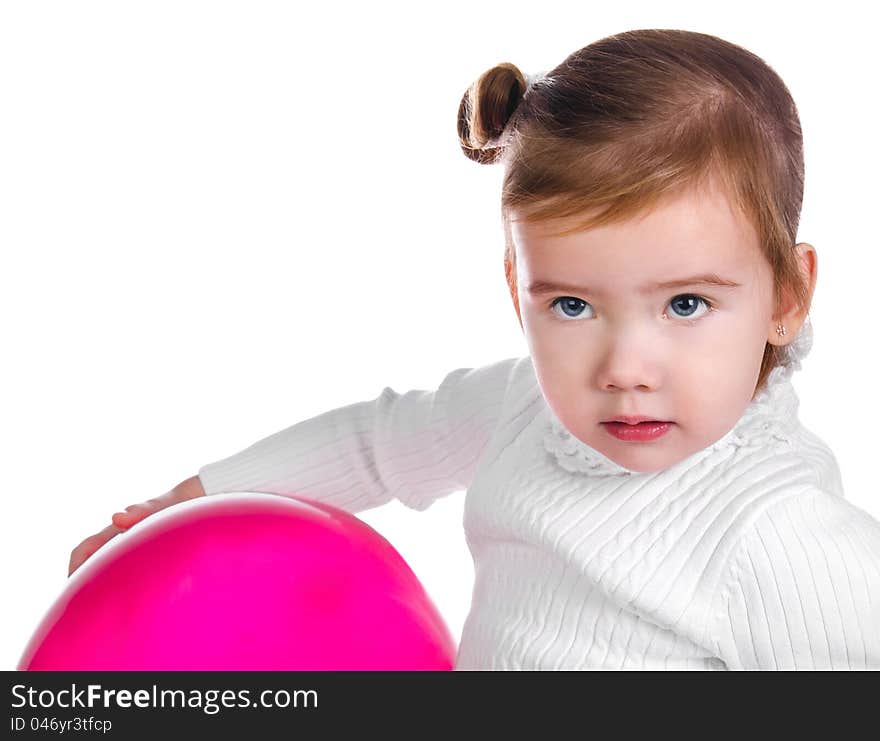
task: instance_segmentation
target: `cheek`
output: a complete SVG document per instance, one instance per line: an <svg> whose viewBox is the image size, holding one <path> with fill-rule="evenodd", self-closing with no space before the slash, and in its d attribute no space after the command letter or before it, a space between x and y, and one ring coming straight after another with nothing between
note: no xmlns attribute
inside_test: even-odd
<svg viewBox="0 0 880 741"><path fill-rule="evenodd" d="M554 356L563 352L565 343L563 341L565 333L557 331L551 319L544 312L548 311L542 305L529 302L520 306L524 335L532 355Z"/></svg>
<svg viewBox="0 0 880 741"><path fill-rule="evenodd" d="M580 395L575 390L580 389L582 395L583 390L584 366L572 352L557 352L546 347L546 342L544 347L540 350L533 348L531 354L537 380L546 401L557 414L562 413L571 405L571 401Z"/></svg>
<svg viewBox="0 0 880 741"><path fill-rule="evenodd" d="M746 378L753 374L756 379L760 366L766 341L766 325L754 307L744 307L743 311L725 316L713 328L711 336L706 337L707 355L713 358L719 372L726 371L725 375L732 377L741 377Z"/></svg>
<svg viewBox="0 0 880 741"><path fill-rule="evenodd" d="M716 439L735 423L750 401L758 375L763 347L752 329L732 324L708 338L687 355L687 372L674 383L683 420L687 418L691 432Z"/></svg>
<svg viewBox="0 0 880 741"><path fill-rule="evenodd" d="M531 353L537 377L543 389L551 389L554 396L563 396L567 393L566 389L573 384L573 380L578 372L578 361L572 356L549 351L546 347L541 351Z"/></svg>

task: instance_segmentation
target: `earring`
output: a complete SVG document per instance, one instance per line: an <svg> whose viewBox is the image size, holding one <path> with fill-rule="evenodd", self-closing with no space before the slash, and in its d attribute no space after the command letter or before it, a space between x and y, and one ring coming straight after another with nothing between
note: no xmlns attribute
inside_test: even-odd
<svg viewBox="0 0 880 741"><path fill-rule="evenodd" d="M779 336L783 336L787 333L786 332L784 325L781 324L777 325L776 331Z"/></svg>

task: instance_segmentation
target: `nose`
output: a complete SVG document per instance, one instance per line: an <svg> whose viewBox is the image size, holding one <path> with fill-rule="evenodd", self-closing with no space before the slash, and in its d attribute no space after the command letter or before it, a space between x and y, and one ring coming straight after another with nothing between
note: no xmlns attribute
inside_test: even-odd
<svg viewBox="0 0 880 741"><path fill-rule="evenodd" d="M601 355L597 373L596 383L601 390L610 392L631 390L650 391L659 388L661 373L657 352L648 339L634 332L627 335L619 335L610 340Z"/></svg>

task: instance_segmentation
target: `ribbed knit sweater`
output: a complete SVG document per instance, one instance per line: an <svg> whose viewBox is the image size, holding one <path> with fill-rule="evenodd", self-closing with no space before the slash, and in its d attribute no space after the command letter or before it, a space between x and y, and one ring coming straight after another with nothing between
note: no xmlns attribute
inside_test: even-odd
<svg viewBox="0 0 880 741"><path fill-rule="evenodd" d="M301 495L356 513L396 499L418 511L454 491L466 490L463 524L476 569L471 608L463 628L455 669L880 669L880 522L843 498L838 464L826 444L799 422L790 366L777 368L733 429L711 446L658 473L637 473L621 467L568 433L545 402L529 356L450 372L435 391L413 390L401 394L387 386L376 399L337 408L273 434L239 453L201 468L198 475L207 493L251 491Z"/></svg>

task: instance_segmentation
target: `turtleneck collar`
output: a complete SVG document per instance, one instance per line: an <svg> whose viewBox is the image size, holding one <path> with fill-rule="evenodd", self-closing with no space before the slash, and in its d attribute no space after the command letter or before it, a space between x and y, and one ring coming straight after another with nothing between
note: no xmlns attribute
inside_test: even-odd
<svg viewBox="0 0 880 741"><path fill-rule="evenodd" d="M792 374L800 368L800 361L809 351L812 345L812 327L808 316L798 335L786 348L786 360L769 374L765 388L756 395L733 428L715 442L682 462L686 465L692 457L700 457L732 447L753 446L767 444L773 439L786 440L798 424L797 413L799 401L791 381ZM603 476L653 476L660 472L645 473L633 471L618 464L577 438L563 426L548 405L546 409L549 418L544 435L544 447L561 467L571 472Z"/></svg>

